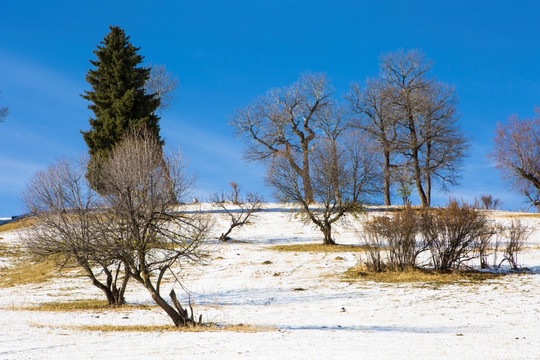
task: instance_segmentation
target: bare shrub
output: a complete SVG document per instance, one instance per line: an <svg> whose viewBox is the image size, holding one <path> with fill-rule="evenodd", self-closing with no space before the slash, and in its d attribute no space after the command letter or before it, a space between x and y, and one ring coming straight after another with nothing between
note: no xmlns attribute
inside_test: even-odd
<svg viewBox="0 0 540 360"><path fill-rule="evenodd" d="M503 262L506 261L509 263L512 269L517 270L518 268L518 255L523 249L525 245L527 240L531 233L527 226L523 225L520 220L512 221L510 226L506 227L505 232L507 239L507 243L506 247L504 251L504 257Z"/></svg>
<svg viewBox="0 0 540 360"><path fill-rule="evenodd" d="M386 264L384 255L385 251L384 247L385 245L381 237L374 233L370 231L366 231L360 233L360 237L366 250L365 252L366 258L362 260L364 264L367 269L374 272L383 272L386 268Z"/></svg>
<svg viewBox="0 0 540 360"><path fill-rule="evenodd" d="M478 251L478 257L480 261L480 267L483 269L488 269L489 267L487 259L489 253L490 237L488 236L478 238L473 247Z"/></svg>
<svg viewBox="0 0 540 360"><path fill-rule="evenodd" d="M502 204L501 200L495 198L491 195L483 195L480 197L480 201L476 200L477 203L478 201L478 205L477 207L482 209L489 210L496 210L501 208Z"/></svg>
<svg viewBox="0 0 540 360"><path fill-rule="evenodd" d="M498 230L497 226L490 226L490 230L485 232L482 236L480 236L474 241L473 248L477 253L477 258L478 256L480 262L480 266L482 269L486 269L490 268L488 261L488 259L492 245L492 240L493 236L496 236ZM496 256L496 248L495 248L493 256ZM497 237L495 241L498 247L497 241Z"/></svg>
<svg viewBox="0 0 540 360"><path fill-rule="evenodd" d="M244 197L240 195L240 189L237 183L231 181L230 185L232 189L231 193L227 194L223 193L212 195L211 199L213 206L222 210L230 220L228 229L220 235L219 240L224 241L229 241L229 234L236 228L238 228L248 224L254 221L256 217L256 213L262 209L263 198L259 194L249 193Z"/></svg>
<svg viewBox="0 0 540 360"><path fill-rule="evenodd" d="M479 240L491 234L490 226L485 214L475 209L470 205L452 200L447 207L422 212L421 231L422 235L426 243L430 250L434 268L438 271L442 272L446 272L452 269L458 269L464 263L475 257L474 251L475 245Z"/></svg>
<svg viewBox="0 0 540 360"><path fill-rule="evenodd" d="M493 228L493 238L492 242L493 252L493 261L492 265L495 269L501 265L497 262L499 251L501 247L503 240L505 231L505 227L504 226L499 224L495 224Z"/></svg>
<svg viewBox="0 0 540 360"><path fill-rule="evenodd" d="M419 254L427 249L423 241L417 242L417 236L419 232L420 218L417 212L408 205L402 210L391 216L383 216L377 217L365 224L365 231L369 234L367 238L370 239L379 246L383 244L386 246L387 258L385 267L394 270L403 271L407 269L416 267L416 261ZM380 253L379 257L378 261L380 261Z"/></svg>

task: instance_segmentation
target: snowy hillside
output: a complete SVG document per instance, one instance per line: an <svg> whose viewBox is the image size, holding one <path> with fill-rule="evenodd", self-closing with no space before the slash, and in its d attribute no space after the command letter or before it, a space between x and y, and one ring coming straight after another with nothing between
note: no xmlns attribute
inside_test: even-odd
<svg viewBox="0 0 540 360"><path fill-rule="evenodd" d="M117 332L88 330L85 326L170 325L170 319L157 307L137 309L66 312L32 311L26 308L43 303L69 301L76 299L101 299L102 295L86 278L67 272L43 283L0 288L0 359L103 359L108 358L125 359L181 358L186 359L386 359L540 359L540 217L526 214L495 212L490 215L496 221L506 223L519 217L534 231L529 239L527 249L520 255L519 262L530 269L531 273L509 275L481 282L457 282L450 284L408 283L383 283L361 280L344 280L342 274L357 263L362 255L357 252L311 252L277 251L272 246L322 242L320 231L297 221L287 207L268 203L256 223L233 232L229 243L210 241L206 246L209 256L205 264L183 266L181 277L184 285L190 292L195 312L203 315L203 320L221 325L249 325L253 331L225 331L184 332L166 331L125 331ZM339 225L335 240L341 244L358 244L359 219ZM145 289L132 282L125 299L131 304L153 304ZM1 249L17 247L19 232L0 232ZM7 250L0 254L0 273L8 273L13 265ZM173 286L186 303L188 297L178 284L170 282L163 286L166 294ZM216 214L216 237L227 223L224 214Z"/></svg>

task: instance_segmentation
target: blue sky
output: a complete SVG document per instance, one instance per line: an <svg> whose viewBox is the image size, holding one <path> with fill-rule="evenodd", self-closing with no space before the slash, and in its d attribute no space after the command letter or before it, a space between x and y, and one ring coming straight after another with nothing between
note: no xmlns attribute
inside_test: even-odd
<svg viewBox="0 0 540 360"><path fill-rule="evenodd" d="M463 129L474 139L470 155L463 167L461 186L452 189L452 195L467 200L489 193L502 200L506 209L525 208L521 197L502 182L500 175L485 155L491 150L495 124L513 114L523 117L533 117L535 105L540 105L540 32L538 25L539 1L285 1L132 1L3 1L0 7L0 104L10 106L10 115L0 126L0 217L15 215L24 211L20 196L30 176L59 157L81 154L88 151L79 130L87 130L90 113L80 94L89 87L85 80L95 48L114 24L124 28L147 62L164 65L179 78L180 88L172 108L161 117L162 135L170 148L180 147L198 174L197 188L201 195L227 189L230 181L237 181L245 191L259 191L270 201L272 192L264 186L263 168L242 161L243 142L235 137L228 123L231 114L271 88L291 84L304 71L327 73L339 98L348 91L349 84L377 74L379 56L392 50L419 48L434 62L433 76L456 86ZM434 203L444 203L450 194L435 193Z"/></svg>

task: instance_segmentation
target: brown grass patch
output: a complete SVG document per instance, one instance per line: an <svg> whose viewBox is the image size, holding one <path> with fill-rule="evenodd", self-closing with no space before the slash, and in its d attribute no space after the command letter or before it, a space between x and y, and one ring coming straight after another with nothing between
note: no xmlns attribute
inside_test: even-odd
<svg viewBox="0 0 540 360"><path fill-rule="evenodd" d="M42 283L47 281L51 278L58 274L58 268L56 263L51 260L46 260L38 263L19 262L16 266L11 266L7 269L3 269L0 275L0 287L9 287L21 285Z"/></svg>
<svg viewBox="0 0 540 360"><path fill-rule="evenodd" d="M37 305L19 308L18 310L33 311L51 311L68 312L85 311L89 310L94 311L111 310L115 311L132 310L141 310L155 308L155 305L137 304L127 304L120 306L109 306L106 300L90 299L88 300L84 299L82 300L77 300L65 302L52 302L42 303Z"/></svg>
<svg viewBox="0 0 540 360"><path fill-rule="evenodd" d="M540 219L540 213L510 213L506 214L488 215L489 217L498 218L506 218L510 219L521 218L536 218Z"/></svg>
<svg viewBox="0 0 540 360"><path fill-rule="evenodd" d="M293 252L318 252L323 253L346 252L364 252L370 249L369 247L361 245L336 245L314 244L296 244L292 245L276 245L269 248L274 251Z"/></svg>
<svg viewBox="0 0 540 360"><path fill-rule="evenodd" d="M37 224L37 220L33 217L26 217L28 218L24 218L9 222L0 226L0 232L12 231L17 230L29 228L36 225Z"/></svg>
<svg viewBox="0 0 540 360"><path fill-rule="evenodd" d="M85 331L117 332L218 332L225 331L232 332L251 333L260 332L275 331L275 328L269 327L263 327L247 325L243 324L233 325L203 324L199 326L182 327L178 328L172 325L101 325L89 326L91 325L64 327L64 328L69 329Z"/></svg>
<svg viewBox="0 0 540 360"><path fill-rule="evenodd" d="M343 280L361 280L390 283L425 283L439 285L457 283L461 283L479 282L487 280L496 279L503 276L505 274L474 271L463 271L447 273L440 273L432 270L424 269L412 269L405 271L392 271L374 272L369 270L364 266L356 266L346 271L343 275Z"/></svg>
<svg viewBox="0 0 540 360"><path fill-rule="evenodd" d="M9 258L14 258L19 259L23 257L24 256L24 252L20 246L9 246L4 244L0 244L0 257Z"/></svg>

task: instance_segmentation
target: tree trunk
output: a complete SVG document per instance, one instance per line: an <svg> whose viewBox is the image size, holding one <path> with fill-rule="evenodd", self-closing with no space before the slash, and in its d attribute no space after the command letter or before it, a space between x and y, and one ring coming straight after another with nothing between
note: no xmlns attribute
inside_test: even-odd
<svg viewBox="0 0 540 360"><path fill-rule="evenodd" d="M92 284L103 292L106 296L108 305L113 306L119 306L125 304L125 300L123 296L123 291L122 296L118 296L119 292L113 290L117 290L113 286L112 282L108 280L106 285L99 281L96 277L90 266L86 263L79 261L79 262L85 270L88 277L92 280Z"/></svg>
<svg viewBox="0 0 540 360"><path fill-rule="evenodd" d="M388 151L384 151L384 160L385 158L384 165L384 202L386 206L390 206L391 204L390 186L391 182L390 160L390 154Z"/></svg>
<svg viewBox="0 0 540 360"><path fill-rule="evenodd" d="M105 295L106 296L108 305L113 306L120 306L125 304L125 300L124 298L116 288L110 288L106 286L100 282L96 279L92 279L93 285L100 289Z"/></svg>
<svg viewBox="0 0 540 360"><path fill-rule="evenodd" d="M430 207L431 205L431 175L429 171L430 170L426 170L425 181L426 191L426 195L427 207Z"/></svg>
<svg viewBox="0 0 540 360"><path fill-rule="evenodd" d="M120 288L118 289L117 290L115 295L117 299L117 305L121 305L125 304L125 300L124 296L129 280L129 276L126 274L125 274Z"/></svg>
<svg viewBox="0 0 540 360"><path fill-rule="evenodd" d="M321 229L324 235L324 239L323 244L328 245L336 245L335 241L332 238L332 231L331 224L327 223L321 227Z"/></svg>
<svg viewBox="0 0 540 360"><path fill-rule="evenodd" d="M197 325L193 318L193 309L190 317L188 311L182 308L179 303L176 297L174 290L171 291L170 295L173 302L177 309L169 305L167 302L160 294L153 285L148 277L148 274L142 274L142 276L134 276L134 278L142 284L147 290L150 294L155 303L164 310L173 322L176 327L186 326L191 325ZM199 318L199 325L201 321L201 318Z"/></svg>
<svg viewBox="0 0 540 360"><path fill-rule="evenodd" d="M310 173L309 156L309 150L306 144L302 144L302 162L303 160L302 169L302 177L304 189L304 195L306 203L309 204L313 203L314 199L313 191L311 183Z"/></svg>
<svg viewBox="0 0 540 360"><path fill-rule="evenodd" d="M182 316L161 297L159 293L151 286L150 287L146 286L146 287L155 303L163 309L171 319L176 327L185 326L186 324Z"/></svg>
<svg viewBox="0 0 540 360"><path fill-rule="evenodd" d="M418 143L414 118L410 113L409 118L409 129L411 138L410 139L410 145L411 155L413 162L414 174L416 187L418 192L422 207L429 207L428 201L422 185L422 176L419 161L419 154Z"/></svg>
<svg viewBox="0 0 540 360"><path fill-rule="evenodd" d="M225 242L231 239L230 238L229 236L228 236L231 232L233 228L231 226L226 232L221 234L219 238L220 241Z"/></svg>
<svg viewBox="0 0 540 360"><path fill-rule="evenodd" d="M431 186L432 188L431 181L430 163L431 159L431 141L426 142L426 150L425 171L425 180L426 194L427 206L430 207L431 203Z"/></svg>

